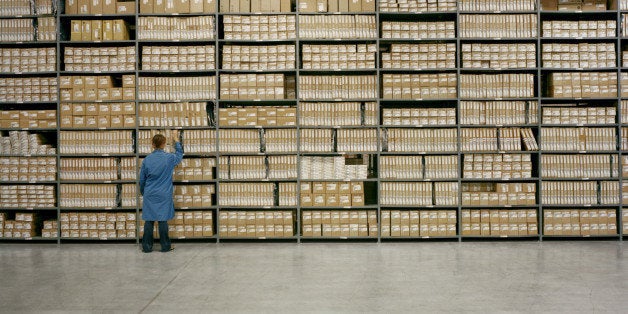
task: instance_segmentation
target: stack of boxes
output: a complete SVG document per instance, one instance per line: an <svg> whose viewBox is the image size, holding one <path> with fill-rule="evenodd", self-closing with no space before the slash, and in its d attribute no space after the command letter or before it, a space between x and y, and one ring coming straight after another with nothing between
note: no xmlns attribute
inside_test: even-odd
<svg viewBox="0 0 628 314"><path fill-rule="evenodd" d="M541 2L543 10L554 11L583 11L587 12L596 11L607 11L607 0L563 0L559 1L555 0L543 0Z"/></svg>
<svg viewBox="0 0 628 314"><path fill-rule="evenodd" d="M226 100L254 100L258 99L262 100L273 99L290 99L288 95L294 95L294 78L286 78L284 74L224 74L220 76L220 98Z"/></svg>
<svg viewBox="0 0 628 314"><path fill-rule="evenodd" d="M68 212L62 212L60 216L61 238L70 239L98 239L102 240L113 239L135 239L137 231L137 218L135 213L129 213L93 212L88 213Z"/></svg>
<svg viewBox="0 0 628 314"><path fill-rule="evenodd" d="M617 97L617 73L609 72L562 72L560 73L551 73L549 76L546 97L565 98Z"/></svg>
<svg viewBox="0 0 628 314"><path fill-rule="evenodd" d="M455 99L457 95L457 78L455 73L440 73L436 74L383 74L382 80L383 88L383 93L382 97L386 99L413 99L417 100L430 99Z"/></svg>
<svg viewBox="0 0 628 314"><path fill-rule="evenodd" d="M216 13L217 0L138 0L139 2L140 13L145 14L181 13Z"/></svg>
<svg viewBox="0 0 628 314"><path fill-rule="evenodd" d="M304 181L300 183L300 207L358 207L365 206L365 194L364 183L361 181L354 181L350 182L346 181L308 182Z"/></svg>
<svg viewBox="0 0 628 314"><path fill-rule="evenodd" d="M154 129L149 130L139 130L137 133L137 149L139 154L145 155L150 154L153 150L152 143L152 139L155 135L160 134L164 135L166 138L166 144L163 151L170 153L175 153L175 148L173 144L174 135L176 131L168 129L164 130ZM187 141L186 143L186 149L187 147ZM193 131L188 131L191 133Z"/></svg>
<svg viewBox="0 0 628 314"><path fill-rule="evenodd" d="M59 228L58 220L45 220L42 227L41 234L42 238L58 238L59 236L59 232L58 228Z"/></svg>
<svg viewBox="0 0 628 314"><path fill-rule="evenodd" d="M296 16L292 15L263 15L259 16L237 15L227 15L223 18L224 40L287 40L296 38Z"/></svg>
<svg viewBox="0 0 628 314"><path fill-rule="evenodd" d="M600 38L615 37L617 25L615 20L583 20L579 21L559 20L552 21L546 21L542 23L542 37L555 38Z"/></svg>
<svg viewBox="0 0 628 314"><path fill-rule="evenodd" d="M536 49L535 44L511 44L507 45L501 44L462 44L462 62L464 68L500 69L511 69L536 68Z"/></svg>
<svg viewBox="0 0 628 314"><path fill-rule="evenodd" d="M132 207L136 207L138 203L137 202L138 192L137 185L135 184L122 184L121 186L120 195L121 207L123 208Z"/></svg>
<svg viewBox="0 0 628 314"><path fill-rule="evenodd" d="M337 152L371 152L376 153L379 148L379 138L377 129L340 129L336 130L337 146Z"/></svg>
<svg viewBox="0 0 628 314"><path fill-rule="evenodd" d="M131 100L135 99L135 75L123 75L121 82L112 76L82 76L62 76L60 79L60 85L61 101L108 101Z"/></svg>
<svg viewBox="0 0 628 314"><path fill-rule="evenodd" d="M462 11L533 11L536 6L536 1L534 0L466 0L459 1L459 9Z"/></svg>
<svg viewBox="0 0 628 314"><path fill-rule="evenodd" d="M304 44L302 48L302 68L307 70L310 69L374 69L377 49L375 44L328 45L318 45Z"/></svg>
<svg viewBox="0 0 628 314"><path fill-rule="evenodd" d="M175 103L140 103L138 113L139 125L145 127L203 127L209 125L207 107L207 103L203 102L179 102Z"/></svg>
<svg viewBox="0 0 628 314"><path fill-rule="evenodd" d="M391 44L390 48L390 52L381 52L382 62L381 67L385 69L452 69L456 67L456 45L452 43L432 44ZM371 68L375 68L374 64Z"/></svg>
<svg viewBox="0 0 628 314"><path fill-rule="evenodd" d="M265 152L270 153L296 153L298 140L297 139L297 129L269 129L267 130L263 130L265 143Z"/></svg>
<svg viewBox="0 0 628 314"><path fill-rule="evenodd" d="M88 128L96 129L115 128L132 128L136 126L135 103L130 102L128 103L62 103L60 116L61 128L65 129Z"/></svg>
<svg viewBox="0 0 628 314"><path fill-rule="evenodd" d="M101 72L110 71L131 71L135 70L136 52L134 46L121 47L99 47L95 48L81 47L65 47L64 54L64 59L65 71L86 71Z"/></svg>
<svg viewBox="0 0 628 314"><path fill-rule="evenodd" d="M379 0L379 6L380 12L406 12L410 13L431 12L444 12L455 11L457 2L456 0L383 0Z"/></svg>
<svg viewBox="0 0 628 314"><path fill-rule="evenodd" d="M318 211L304 210L302 213L302 237L367 237L374 238L378 236L377 216L377 212L373 210L332 210Z"/></svg>
<svg viewBox="0 0 628 314"><path fill-rule="evenodd" d="M36 214L30 213L15 213L15 220L7 220L6 213L0 213L0 238L15 239L30 239L37 235L36 226L38 223L38 218Z"/></svg>
<svg viewBox="0 0 628 314"><path fill-rule="evenodd" d="M216 98L216 76L194 76L192 77L139 77L138 82L138 98L141 100L164 101L199 100L207 100Z"/></svg>
<svg viewBox="0 0 628 314"><path fill-rule="evenodd" d="M426 210L381 210L381 227L382 237L452 237L456 236L457 215L455 210L428 211Z"/></svg>
<svg viewBox="0 0 628 314"><path fill-rule="evenodd" d="M214 226L213 211L186 211L184 212L175 212L175 217L168 221L168 233L170 238L178 239L212 237L214 234ZM154 228L153 239L159 239L159 232L157 228ZM140 237L144 237L143 225L140 225Z"/></svg>
<svg viewBox="0 0 628 314"><path fill-rule="evenodd" d="M565 210L544 210L544 236L592 236L617 235L617 222L616 211L613 209L586 210L578 209L569 209Z"/></svg>
<svg viewBox="0 0 628 314"><path fill-rule="evenodd" d="M302 156L300 160L300 177L302 180L317 179L326 180L324 179L339 180L350 180L367 179L368 165L368 158L352 158L349 156L326 157L322 156Z"/></svg>
<svg viewBox="0 0 628 314"><path fill-rule="evenodd" d="M0 42L31 42L36 40L35 35L35 30L32 19L2 19L0 22Z"/></svg>
<svg viewBox="0 0 628 314"><path fill-rule="evenodd" d="M377 77L370 75L354 75L350 76L334 75L332 76L299 76L299 98L303 100L322 99L370 99L377 98Z"/></svg>
<svg viewBox="0 0 628 314"><path fill-rule="evenodd" d="M543 140L541 144L542 150L553 151L608 151L615 150L617 141L616 130L612 128L542 128L541 133Z"/></svg>
<svg viewBox="0 0 628 314"><path fill-rule="evenodd" d="M268 179L297 179L298 174L297 165L298 163L296 155L283 155L277 156L273 155L267 157L268 163ZM281 196L281 184L280 186L280 198ZM296 185L293 190L296 192Z"/></svg>
<svg viewBox="0 0 628 314"><path fill-rule="evenodd" d="M298 2L299 12L316 12L320 13L329 12L375 12L375 0L302 0Z"/></svg>
<svg viewBox="0 0 628 314"><path fill-rule="evenodd" d="M141 41L143 40L187 41L213 40L215 37L215 16L209 16L173 17L167 17L147 16L138 18L137 29L137 39Z"/></svg>
<svg viewBox="0 0 628 314"><path fill-rule="evenodd" d="M378 120L379 113L375 102L367 102L363 103L355 102L343 102L339 103L317 102L313 103L301 102L299 105L299 126L348 126L371 125L376 125Z"/></svg>
<svg viewBox="0 0 628 314"><path fill-rule="evenodd" d="M260 132L259 130L241 129L224 129L219 132L219 143L218 150L222 152L239 153L257 153L261 152L261 143Z"/></svg>
<svg viewBox="0 0 628 314"><path fill-rule="evenodd" d="M618 160L617 155L545 155L541 155L541 162L543 166L541 170L541 176L545 178L609 178L618 176Z"/></svg>
<svg viewBox="0 0 628 314"><path fill-rule="evenodd" d="M537 121L538 105L538 101L461 101L459 105L460 118L460 124L477 125L497 125L520 124L535 124Z"/></svg>
<svg viewBox="0 0 628 314"><path fill-rule="evenodd" d="M214 180L214 169L216 166L216 158L211 158L204 157L202 158L187 158L183 159L179 165L175 168L173 178L174 181L179 181L184 182L189 181L210 180Z"/></svg>
<svg viewBox="0 0 628 314"><path fill-rule="evenodd" d="M41 134L33 133L33 134L26 131L9 131L7 136L0 136L0 154L5 155L55 155L56 149L49 144L44 144L49 141Z"/></svg>
<svg viewBox="0 0 628 314"><path fill-rule="evenodd" d="M215 192L215 185L204 185L174 185L174 204L175 208L180 209L207 207L213 206L213 200Z"/></svg>
<svg viewBox="0 0 628 314"><path fill-rule="evenodd" d="M382 182L380 186L380 204L384 206L430 206L437 205L456 206L458 203L458 182Z"/></svg>
<svg viewBox="0 0 628 314"><path fill-rule="evenodd" d="M571 105L567 103L567 107L544 107L542 111L542 120L544 124L614 124L616 120L616 115L617 109L614 107L579 107L575 104Z"/></svg>
<svg viewBox="0 0 628 314"><path fill-rule="evenodd" d="M581 43L575 44L553 43L548 43L543 45L543 54L542 52L543 67L548 68L595 68L616 67L616 61L615 44L611 43Z"/></svg>
<svg viewBox="0 0 628 314"><path fill-rule="evenodd" d="M481 151L515 151L530 150L536 150L536 141L532 133L531 129L523 128L502 128L498 129L490 128L462 128L460 134L460 146L461 150L466 152Z"/></svg>
<svg viewBox="0 0 628 314"><path fill-rule="evenodd" d="M62 180L107 180L109 181L118 179L118 172L119 168L116 158L62 158L60 161L60 167L59 178Z"/></svg>
<svg viewBox="0 0 628 314"><path fill-rule="evenodd" d="M334 152L333 129L299 129L299 139L300 151L305 152Z"/></svg>
<svg viewBox="0 0 628 314"><path fill-rule="evenodd" d="M37 17L37 41L44 42L54 42L57 38L57 26L55 17Z"/></svg>
<svg viewBox="0 0 628 314"><path fill-rule="evenodd" d="M10 1L4 1L0 3L0 16L23 15L30 15L35 13L32 6L30 0L12 0Z"/></svg>
<svg viewBox="0 0 628 314"><path fill-rule="evenodd" d="M59 134L59 154L134 154L133 135L131 131L61 131Z"/></svg>
<svg viewBox="0 0 628 314"><path fill-rule="evenodd" d="M0 72L13 72L17 73L36 72L52 72L56 70L56 49L51 47L46 48L0 48Z"/></svg>
<svg viewBox="0 0 628 314"><path fill-rule="evenodd" d="M498 206L507 205L512 206L533 205L537 204L536 197L536 183L464 183L462 186L462 206ZM547 182L543 184L544 193Z"/></svg>
<svg viewBox="0 0 628 314"><path fill-rule="evenodd" d="M458 148L458 138L456 129L402 129L392 128L387 130L388 139L386 144L388 152L410 152L414 153L419 152L456 152Z"/></svg>
<svg viewBox="0 0 628 314"><path fill-rule="evenodd" d="M95 15L110 15L119 14L124 15L135 14L135 1L100 0L65 0L65 14Z"/></svg>
<svg viewBox="0 0 628 314"><path fill-rule="evenodd" d="M0 114L0 128L17 128L40 129L55 129L57 125L56 110L25 110L15 111L3 110Z"/></svg>
<svg viewBox="0 0 628 314"><path fill-rule="evenodd" d="M538 226L537 213L535 209L521 210L500 210L483 209L479 210L462 210L461 225L461 236L503 236L534 236L538 235Z"/></svg>
<svg viewBox="0 0 628 314"><path fill-rule="evenodd" d="M24 78L20 77L0 77L0 102L15 102L19 103L28 102L52 102L57 101L58 97L57 86L57 77L28 77Z"/></svg>
<svg viewBox="0 0 628 314"><path fill-rule="evenodd" d="M29 182L54 181L56 178L56 157L0 157L0 182L14 182L19 181L24 182L28 181Z"/></svg>
<svg viewBox="0 0 628 314"><path fill-rule="evenodd" d="M495 14L485 15L481 14L477 15L460 15L459 20L459 33L461 38L535 38L537 35L537 18L536 14Z"/></svg>
<svg viewBox="0 0 628 314"><path fill-rule="evenodd" d="M188 71L211 70L216 68L215 55L215 45L205 45L201 46L142 46L141 62L143 70L162 71Z"/></svg>
<svg viewBox="0 0 628 314"><path fill-rule="evenodd" d="M252 127L296 126L296 108L292 107L266 106L249 106L245 107L219 108L218 114L219 118L219 127L228 127L232 126L241 127L247 126Z"/></svg>
<svg viewBox="0 0 628 314"><path fill-rule="evenodd" d="M455 29L455 22L451 21L437 22L395 22L383 21L381 26L382 28L382 39L410 39L414 40L419 39L454 39L456 34Z"/></svg>
<svg viewBox="0 0 628 314"><path fill-rule="evenodd" d="M576 182L568 181L551 181L549 182L544 182L542 186L542 200L543 204L552 205L586 205L609 204L619 204L619 183L616 181L599 181L601 182L593 181ZM598 200L598 190L601 196Z"/></svg>
<svg viewBox="0 0 628 314"><path fill-rule="evenodd" d="M70 26L70 41L94 42L109 41L125 41L130 39L129 27L124 20L120 19L114 20L72 20Z"/></svg>
<svg viewBox="0 0 628 314"><path fill-rule="evenodd" d="M275 206L275 200L274 195L275 187L275 183L220 183L220 197L218 201L221 206L239 206L252 207Z"/></svg>
<svg viewBox="0 0 628 314"><path fill-rule="evenodd" d="M297 206L298 202L297 191L297 184L292 182L279 182L279 196L278 198L279 202L278 206Z"/></svg>
<svg viewBox="0 0 628 314"><path fill-rule="evenodd" d="M292 0L220 0L220 13L242 13L279 12L292 12Z"/></svg>
<svg viewBox="0 0 628 314"><path fill-rule="evenodd" d="M56 202L55 187L52 185L0 185L0 208L18 208L23 209L46 208L51 208L55 207Z"/></svg>
<svg viewBox="0 0 628 314"><path fill-rule="evenodd" d="M118 206L117 189L117 185L113 184L60 184L60 193L59 206L65 208L105 208L110 209Z"/></svg>
<svg viewBox="0 0 628 314"><path fill-rule="evenodd" d="M375 15L301 15L299 18L299 37L302 39L335 39L339 38L344 39L373 39L377 38L377 24ZM330 28L329 25L337 25L333 28Z"/></svg>
<svg viewBox="0 0 628 314"><path fill-rule="evenodd" d="M463 177L473 179L518 179L522 178L527 179L532 177L532 163L530 154L465 154L463 158L464 159L463 168ZM543 170L547 169L546 165L543 161Z"/></svg>
<svg viewBox="0 0 628 314"><path fill-rule="evenodd" d="M535 76L532 74L518 73L514 74L506 73L500 74L461 74L459 92L461 98L522 98L530 98L535 96L535 86L534 82Z"/></svg>
<svg viewBox="0 0 628 314"><path fill-rule="evenodd" d="M294 216L292 211L220 211L219 218L219 233L221 237L228 238L250 238L255 237L260 238L288 238L294 236Z"/></svg>
<svg viewBox="0 0 628 314"><path fill-rule="evenodd" d="M295 69L295 45L250 46L242 45L224 45L222 51L222 69L231 70L257 70Z"/></svg>
<svg viewBox="0 0 628 314"><path fill-rule="evenodd" d="M217 136L216 134L216 130L187 130L183 132L182 138L185 145L185 151L190 154L198 154L215 153L217 150L216 140Z"/></svg>
<svg viewBox="0 0 628 314"><path fill-rule="evenodd" d="M456 108L393 108L395 109L387 108L383 108L382 111L383 125L396 126L409 126L432 125L456 125Z"/></svg>

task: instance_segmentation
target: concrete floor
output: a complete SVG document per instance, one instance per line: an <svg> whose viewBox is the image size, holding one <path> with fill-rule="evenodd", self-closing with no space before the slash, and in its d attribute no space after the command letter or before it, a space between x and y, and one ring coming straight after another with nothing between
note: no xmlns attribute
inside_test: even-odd
<svg viewBox="0 0 628 314"><path fill-rule="evenodd" d="M625 256L625 245L617 242L548 242L429 243L306 243L302 244L270 243L227 243L223 244L179 243L173 253L141 253L135 244L64 244L59 248L55 245L0 244L0 312L78 311L83 312L279 312L415 312L628 312L628 262Z"/></svg>

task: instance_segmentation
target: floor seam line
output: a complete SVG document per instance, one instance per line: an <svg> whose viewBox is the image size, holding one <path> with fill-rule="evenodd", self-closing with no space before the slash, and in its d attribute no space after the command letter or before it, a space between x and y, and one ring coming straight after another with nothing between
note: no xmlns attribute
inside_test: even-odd
<svg viewBox="0 0 628 314"><path fill-rule="evenodd" d="M172 282L179 277L182 272L187 268L192 261L192 260L196 258L200 252L196 252L196 254L189 259L186 263L172 279L162 287L156 295L138 312L141 313L145 312L147 308L151 305Z"/></svg>

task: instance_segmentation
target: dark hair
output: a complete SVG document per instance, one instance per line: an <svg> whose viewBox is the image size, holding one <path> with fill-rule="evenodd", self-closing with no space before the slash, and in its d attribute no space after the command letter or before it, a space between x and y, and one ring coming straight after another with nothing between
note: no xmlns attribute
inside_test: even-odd
<svg viewBox="0 0 628 314"><path fill-rule="evenodd" d="M156 134L152 139L152 143L155 148L160 148L166 143L166 139L164 135L160 134Z"/></svg>

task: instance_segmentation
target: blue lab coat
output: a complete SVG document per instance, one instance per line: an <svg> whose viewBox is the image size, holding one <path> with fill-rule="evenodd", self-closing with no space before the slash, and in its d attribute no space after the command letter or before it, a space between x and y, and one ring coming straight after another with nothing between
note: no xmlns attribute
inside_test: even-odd
<svg viewBox="0 0 628 314"><path fill-rule="evenodd" d="M172 182L173 170L181 161L183 156L183 150L181 145L178 141L175 145L175 153L167 153L160 149L156 149L144 159L141 166L140 175L140 192L143 196L142 219L146 221L166 221L174 218L173 186Z"/></svg>

